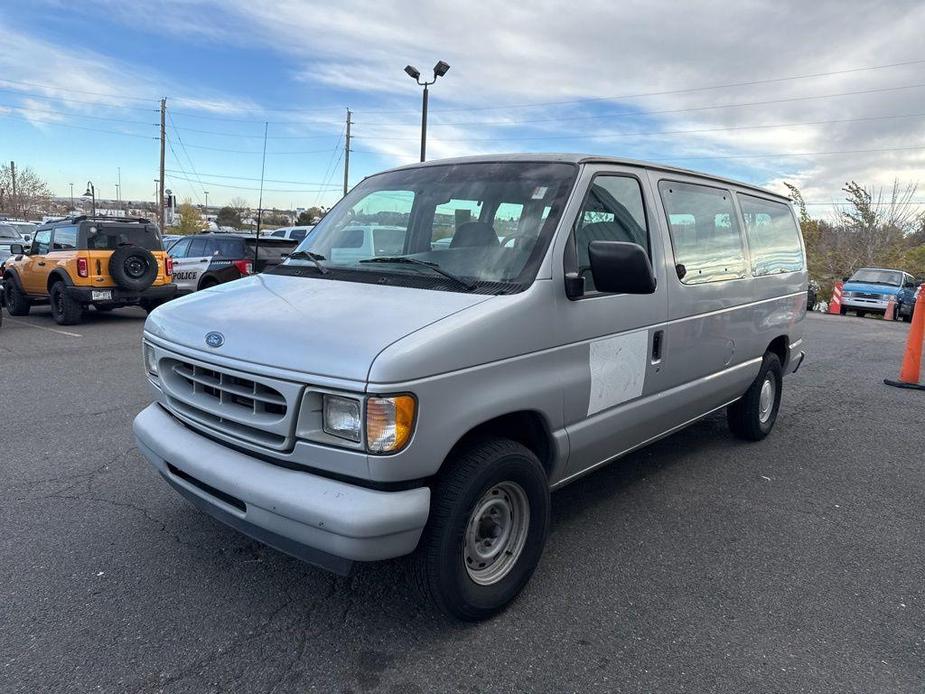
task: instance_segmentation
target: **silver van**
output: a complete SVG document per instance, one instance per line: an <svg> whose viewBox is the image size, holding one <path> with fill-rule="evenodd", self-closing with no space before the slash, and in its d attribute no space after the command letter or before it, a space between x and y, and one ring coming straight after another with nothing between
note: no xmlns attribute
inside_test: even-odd
<svg viewBox="0 0 925 694"><path fill-rule="evenodd" d="M134 429L139 449L173 487L198 507L253 538L321 567L346 575L354 563L412 554L421 586L442 610L465 621L487 618L516 598L538 564L549 528L551 491L724 407L733 434L755 442L771 432L781 403L782 377L800 367L807 292L806 253L789 199L746 184L664 166L608 157L532 154L462 158L403 167L368 177L340 201L287 260L271 270L173 301L155 310L144 325L144 364L155 402L136 417ZM356 228L389 227L390 243L356 256Z"/></svg>

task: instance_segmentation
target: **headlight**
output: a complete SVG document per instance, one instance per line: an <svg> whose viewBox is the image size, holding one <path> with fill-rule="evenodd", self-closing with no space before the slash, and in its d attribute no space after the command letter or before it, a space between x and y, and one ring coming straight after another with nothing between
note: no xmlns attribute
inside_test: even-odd
<svg viewBox="0 0 925 694"><path fill-rule="evenodd" d="M360 442L362 430L360 401L355 399L325 394L323 398L323 431L327 434L355 442Z"/></svg>
<svg viewBox="0 0 925 694"><path fill-rule="evenodd" d="M416 405L414 397L410 395L398 395L390 397L368 397L366 405L366 423L367 449L372 453L392 453L402 449L410 439L414 424Z"/></svg>
<svg viewBox="0 0 925 694"><path fill-rule="evenodd" d="M158 376L158 370L155 352L153 346L145 342L143 345L143 352L145 367L148 374L154 376Z"/></svg>

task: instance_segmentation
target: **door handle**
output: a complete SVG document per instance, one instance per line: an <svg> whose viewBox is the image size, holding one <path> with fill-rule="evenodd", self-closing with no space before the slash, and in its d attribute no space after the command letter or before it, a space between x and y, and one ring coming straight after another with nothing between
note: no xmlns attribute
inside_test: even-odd
<svg viewBox="0 0 925 694"><path fill-rule="evenodd" d="M39 266L44 266L47 264L43 261L38 261L37 264Z"/></svg>
<svg viewBox="0 0 925 694"><path fill-rule="evenodd" d="M662 357L664 341L664 330L657 330L653 336L652 347L651 362L655 364L661 361Z"/></svg>

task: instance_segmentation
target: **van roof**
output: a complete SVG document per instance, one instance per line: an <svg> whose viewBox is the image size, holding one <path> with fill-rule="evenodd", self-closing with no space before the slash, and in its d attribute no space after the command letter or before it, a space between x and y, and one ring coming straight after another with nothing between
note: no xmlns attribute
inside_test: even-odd
<svg viewBox="0 0 925 694"><path fill-rule="evenodd" d="M645 161L621 157L578 153L507 153L450 158L411 164L393 168L391 171L438 165L486 162L556 162L578 164L613 164L633 166L671 173L697 176L748 189L789 202L791 201L789 197L752 184L707 173Z"/></svg>

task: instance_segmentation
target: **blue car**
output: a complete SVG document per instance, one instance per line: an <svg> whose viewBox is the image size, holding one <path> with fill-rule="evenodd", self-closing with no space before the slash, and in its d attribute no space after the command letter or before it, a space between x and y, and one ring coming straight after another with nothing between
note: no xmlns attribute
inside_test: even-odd
<svg viewBox="0 0 925 694"><path fill-rule="evenodd" d="M896 299L897 303L896 306L895 319L907 322L911 322L916 302L920 295L921 291L921 285L925 280L917 279L911 284L906 284L898 294Z"/></svg>
<svg viewBox="0 0 925 694"><path fill-rule="evenodd" d="M915 281L913 276L908 273L899 270L870 268L863 268L856 271L845 283L843 289L841 307L841 314L845 315L849 311L854 311L859 318L869 313L875 313L884 314L890 299L896 300L900 292L907 286L914 286Z"/></svg>

